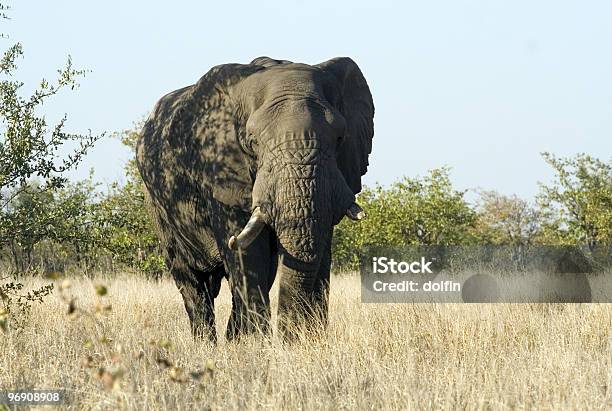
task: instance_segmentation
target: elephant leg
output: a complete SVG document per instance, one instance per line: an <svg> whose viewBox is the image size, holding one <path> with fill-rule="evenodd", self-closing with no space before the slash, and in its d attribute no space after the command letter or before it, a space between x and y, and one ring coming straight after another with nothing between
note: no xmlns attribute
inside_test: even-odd
<svg viewBox="0 0 612 411"><path fill-rule="evenodd" d="M265 335L270 333L270 305L269 292L273 282L273 277L269 273L274 271L276 266L271 255L268 230L264 230L260 235L259 239L252 243L248 250L241 250L234 252L233 258L229 257L226 261L229 273L229 282L232 294L232 309L228 324L226 336L228 340L234 340L244 334L261 333Z"/></svg>
<svg viewBox="0 0 612 411"><path fill-rule="evenodd" d="M316 322L315 324L320 326L324 329L328 326L329 297L330 274L331 266L331 246L328 247L323 257L313 289L312 296L312 315Z"/></svg>
<svg viewBox="0 0 612 411"><path fill-rule="evenodd" d="M314 271L308 271L301 267L294 267L282 261L279 267L280 282L278 316L278 328L282 338L287 341L295 340L301 333L316 333L326 328L328 321L328 307L331 254L330 246L327 246L319 266Z"/></svg>
<svg viewBox="0 0 612 411"><path fill-rule="evenodd" d="M269 292L273 282L276 269L276 259L271 257L276 253L271 239L273 234L269 228L264 228L252 244L245 250L231 250L227 243L230 236L240 231L248 218L241 218L228 213L227 218L223 219L223 225L217 238L218 247L225 264L232 296L232 309L228 323L226 337L230 341L238 338L242 335L255 333L270 334L270 307Z"/></svg>
<svg viewBox="0 0 612 411"><path fill-rule="evenodd" d="M252 334L258 332L265 335L270 333L270 312L269 291L264 288L255 288L249 285L248 280L243 277L232 276L230 279L230 284L232 295L232 308L226 331L226 338L230 341L238 339L243 335Z"/></svg>
<svg viewBox="0 0 612 411"><path fill-rule="evenodd" d="M187 264L179 263L175 259L170 269L176 284L183 298L185 308L189 318L193 336L197 339L207 339L214 343L217 339L215 325L214 299L218 296L222 279L225 275L223 265L209 271L202 271L191 268Z"/></svg>

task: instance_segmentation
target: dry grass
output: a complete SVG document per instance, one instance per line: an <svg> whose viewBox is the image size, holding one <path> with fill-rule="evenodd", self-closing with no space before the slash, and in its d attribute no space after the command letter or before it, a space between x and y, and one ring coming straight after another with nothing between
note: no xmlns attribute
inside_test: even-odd
<svg viewBox="0 0 612 411"><path fill-rule="evenodd" d="M216 348L192 340L179 292L170 280L155 283L133 278L95 281L75 280L66 293L77 297L77 306L93 312L95 299L94 283L108 284L109 295L101 298L103 304L112 303L112 311L92 316L78 315L70 319L57 292L32 310L31 327L20 333L7 333L0 342L0 386L4 388L64 388L71 392L74 409L216 409L407 409L436 408L501 409L507 408L568 409L610 409L612 405L612 343L610 337L612 306L603 304L567 305L508 304L488 305L368 305L360 303L359 282L356 278L333 278L330 325L327 336L286 346L275 339L268 343L255 338L231 345L222 339ZM219 334L223 333L231 305L225 284L217 304ZM29 280L29 287L41 282Z"/></svg>

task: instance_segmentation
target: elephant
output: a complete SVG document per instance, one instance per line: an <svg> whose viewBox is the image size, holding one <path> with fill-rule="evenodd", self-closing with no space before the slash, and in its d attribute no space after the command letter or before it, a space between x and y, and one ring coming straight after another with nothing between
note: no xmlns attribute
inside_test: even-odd
<svg viewBox="0 0 612 411"><path fill-rule="evenodd" d="M278 331L283 339L295 338L297 328L308 332L324 329L327 325L333 227L346 216L356 221L366 216L354 197L362 188L361 179L367 170L374 132L374 105L369 87L358 65L349 57L334 58L316 66L260 56L248 64L224 64L215 66L194 84L169 93L158 101L143 127L136 149L136 162L145 187L145 199L160 238L166 264L182 296L193 336L216 342L214 302L219 293L223 278L227 278L232 297L232 307L226 331L227 341L256 332L271 335L270 288L279 276Z"/></svg>

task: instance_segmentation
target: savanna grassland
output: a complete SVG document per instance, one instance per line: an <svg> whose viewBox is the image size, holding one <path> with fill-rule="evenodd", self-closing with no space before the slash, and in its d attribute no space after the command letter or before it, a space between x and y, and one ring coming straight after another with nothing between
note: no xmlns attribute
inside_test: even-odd
<svg viewBox="0 0 612 411"><path fill-rule="evenodd" d="M171 280L154 282L127 276L115 279L57 281L53 295L34 305L25 329L0 335L0 388L65 388L71 396L67 409L341 409L610 409L612 405L612 306L604 304L547 304L445 305L427 304L369 305L361 303L358 277L334 277L331 288L330 327L325 335L287 345L274 338L270 341L253 338L230 344L222 338L216 347L193 340L179 293ZM230 308L229 294L225 284L217 304L219 334L223 334ZM27 287L41 286L42 280L27 280Z"/></svg>

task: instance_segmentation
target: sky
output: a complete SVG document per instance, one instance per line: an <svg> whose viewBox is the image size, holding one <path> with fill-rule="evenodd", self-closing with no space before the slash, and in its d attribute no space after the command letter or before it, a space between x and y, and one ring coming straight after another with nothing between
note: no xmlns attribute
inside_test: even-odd
<svg viewBox="0 0 612 411"><path fill-rule="evenodd" d="M70 54L76 67L90 69L78 90L50 100L43 110L51 122L68 113L68 131L112 132L127 129L147 114L162 95L196 81L213 66L225 63L246 63L261 55L314 64L339 56L349 56L357 62L369 83L376 108L373 150L364 183L387 185L404 176L423 176L431 168L450 166L453 184L460 189L490 189L531 199L538 191L538 181L549 183L554 175L539 153L547 151L566 157L583 151L606 161L612 159L612 2L600 1L489 1L332 1L328 0L234 1L19 1L9 2L11 20L0 23L11 39L1 40L5 49L16 40L23 44L25 52L17 77L26 83L24 91L31 90L43 78L52 79ZM72 177L84 178L93 167L95 179L105 184L124 179L123 166L131 154L117 139L106 138L98 143Z"/></svg>

